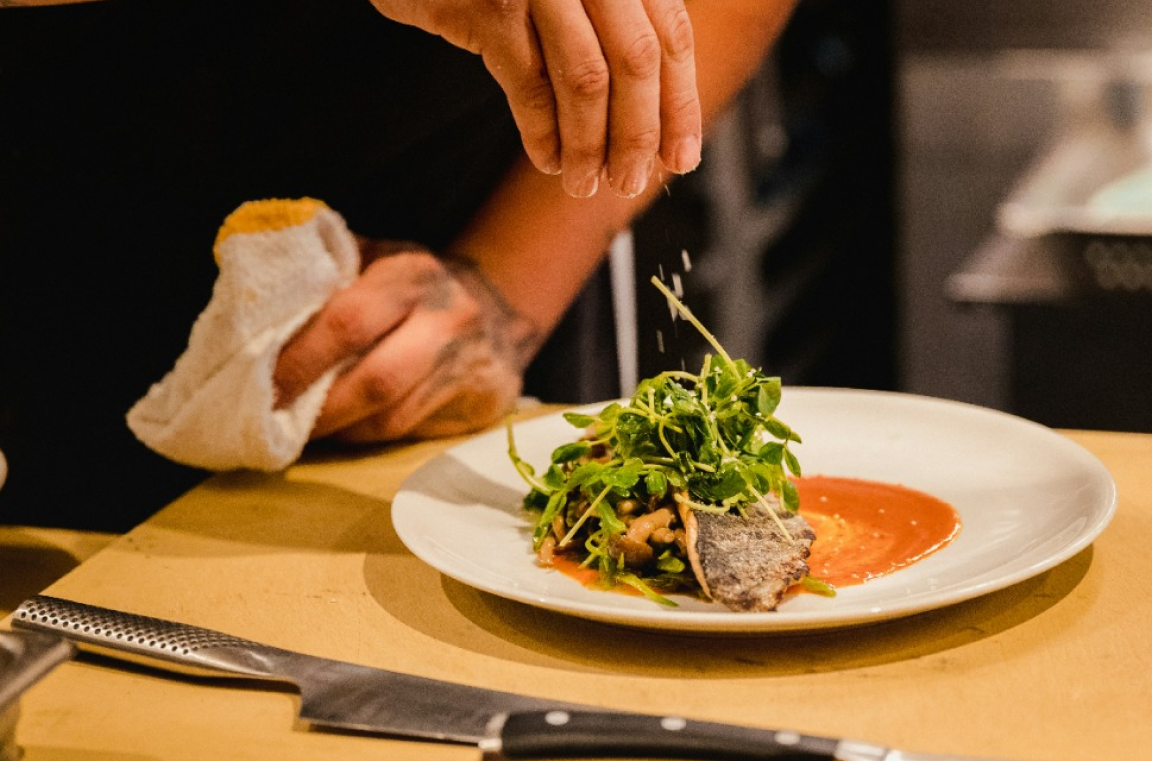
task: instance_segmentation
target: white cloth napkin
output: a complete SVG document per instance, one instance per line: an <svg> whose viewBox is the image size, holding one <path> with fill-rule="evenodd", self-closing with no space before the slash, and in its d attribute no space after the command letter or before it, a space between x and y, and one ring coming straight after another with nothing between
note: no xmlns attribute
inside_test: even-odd
<svg viewBox="0 0 1152 761"><path fill-rule="evenodd" d="M360 268L359 248L342 217L322 202L308 198L257 200L242 205L226 219L216 239L215 253L220 272L209 303L191 328L188 346L172 368L127 414L128 426L146 446L174 461L211 470L250 469L276 472L300 457L337 370L329 371L286 408L274 409L273 369L281 348L300 326L316 313L334 292L352 282Z"/></svg>

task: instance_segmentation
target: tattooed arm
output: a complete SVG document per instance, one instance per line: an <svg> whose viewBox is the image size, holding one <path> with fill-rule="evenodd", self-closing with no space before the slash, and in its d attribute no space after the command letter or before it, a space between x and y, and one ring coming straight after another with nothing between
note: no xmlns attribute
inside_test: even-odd
<svg viewBox="0 0 1152 761"><path fill-rule="evenodd" d="M411 437L432 437L470 431L495 422L511 408L522 387L522 373L543 340L541 331L511 307L473 263L461 258L443 260L414 245L398 246L366 241L361 248L368 264L356 282L334 296L282 351L274 377L281 405L289 402L332 365L346 367L331 389L313 432L314 439L334 434L344 441L380 441Z"/></svg>
<svg viewBox="0 0 1152 761"><path fill-rule="evenodd" d="M560 178L538 172L525 155L442 259L410 246L380 255L368 250L370 263L356 283L337 295L286 347L277 366L276 382L286 402L331 366L347 367L332 388L314 433L360 441L454 434L482 428L498 421L520 393L522 371L606 253L609 241L655 198L668 178L655 166L646 190L633 198L607 192L580 199L567 194ZM695 30L696 66L706 126L752 74L791 10L792 0L687 0Z"/></svg>
<svg viewBox="0 0 1152 761"><path fill-rule="evenodd" d="M658 166L651 168L652 178L644 191L632 198L603 192L589 198L569 198L555 178L534 171L526 158L521 160L453 246L469 256L514 307L545 334L551 331L605 253L613 237L622 230L662 192L673 176ZM696 66L704 124L707 129L751 75L789 18L795 0L687 0L695 34Z"/></svg>

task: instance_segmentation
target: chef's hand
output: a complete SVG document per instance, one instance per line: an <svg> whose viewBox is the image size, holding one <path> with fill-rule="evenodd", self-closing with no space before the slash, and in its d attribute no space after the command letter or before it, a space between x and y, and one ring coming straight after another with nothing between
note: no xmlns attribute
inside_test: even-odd
<svg viewBox="0 0 1152 761"><path fill-rule="evenodd" d="M331 367L343 367L332 387L313 430L312 439L329 436L346 441L362 442L441 436L474 431L494 423L510 411L522 388L522 371L538 346L537 331L507 305L478 270L464 262L445 262L413 245L394 252L384 243L364 243L365 262L371 260L357 280L336 295L284 346L273 374L280 407L289 403Z"/></svg>
<svg viewBox="0 0 1152 761"><path fill-rule="evenodd" d="M622 196L637 196L648 183L657 156L668 171L683 174L695 168L700 160L702 117L696 82L693 33L683 0L398 0L370 0L382 14L398 22L416 26L478 55L506 93L527 154L539 171L561 175L564 191L579 198L594 195L604 169L612 188Z"/></svg>

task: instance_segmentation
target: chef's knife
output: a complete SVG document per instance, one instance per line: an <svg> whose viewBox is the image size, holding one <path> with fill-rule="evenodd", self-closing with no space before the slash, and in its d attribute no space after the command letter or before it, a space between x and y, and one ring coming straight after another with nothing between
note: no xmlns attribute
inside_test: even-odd
<svg viewBox="0 0 1152 761"><path fill-rule="evenodd" d="M302 654L211 630L39 595L23 603L13 614L14 627L58 633L91 651L191 676L231 676L295 684L301 693L300 718L317 727L476 745L491 759L642 757L653 758L804 761L977 761L951 756L907 753L862 743L668 716L627 713L456 684Z"/></svg>

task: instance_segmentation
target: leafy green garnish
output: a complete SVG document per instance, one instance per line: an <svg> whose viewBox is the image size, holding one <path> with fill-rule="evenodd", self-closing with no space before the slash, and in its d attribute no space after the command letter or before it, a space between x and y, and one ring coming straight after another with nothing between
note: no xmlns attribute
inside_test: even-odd
<svg viewBox="0 0 1152 761"><path fill-rule="evenodd" d="M683 317L696 327L717 352L705 356L700 372L668 371L640 382L626 405L613 401L594 415L567 412L564 419L585 433L578 441L560 446L553 452L548 470L540 477L516 452L511 425L508 429L509 456L530 488L523 505L538 514L532 536L537 552L551 536L560 552L582 542L582 565L596 567L604 585L628 584L662 604L673 604L658 592L694 588L695 581L684 554L671 545L653 555L640 572L625 561L629 550L627 513L638 506L671 501L702 511L744 513L749 505L766 504L775 517L766 495L774 495L787 512L796 513L800 499L788 475L800 476L801 466L790 446L800 443L800 436L774 415L781 400L781 379L767 376L741 359L733 360L687 308L656 277L651 280ZM564 535L556 540L559 526Z"/></svg>
<svg viewBox="0 0 1152 761"><path fill-rule="evenodd" d="M807 574L802 580L801 583L805 590L823 596L831 597L836 595L835 587L816 577Z"/></svg>

